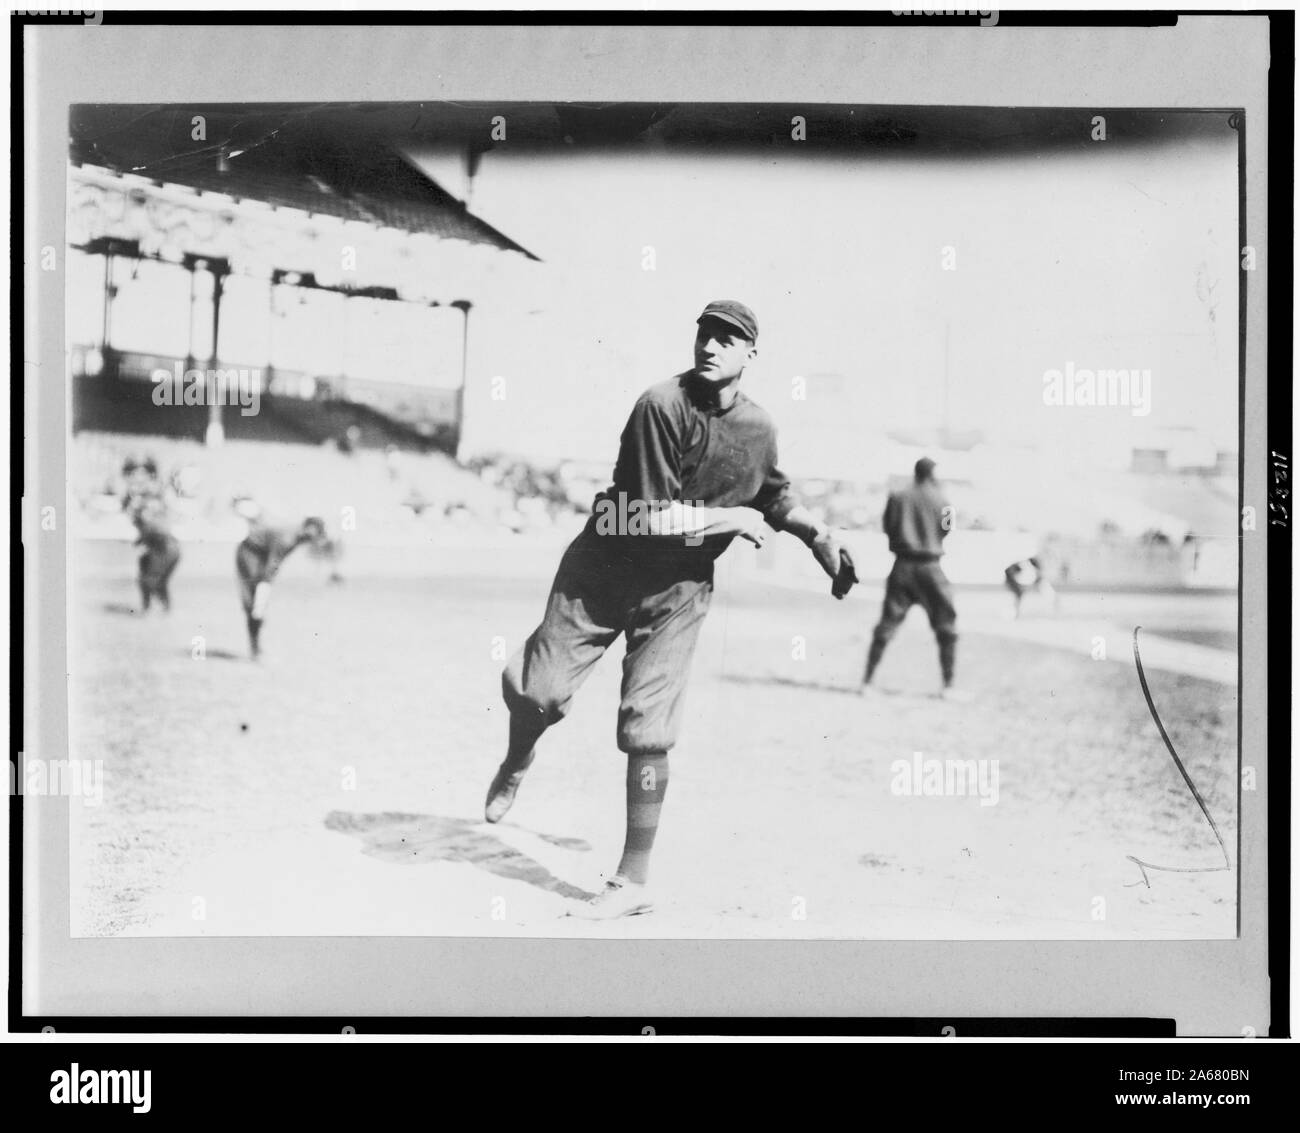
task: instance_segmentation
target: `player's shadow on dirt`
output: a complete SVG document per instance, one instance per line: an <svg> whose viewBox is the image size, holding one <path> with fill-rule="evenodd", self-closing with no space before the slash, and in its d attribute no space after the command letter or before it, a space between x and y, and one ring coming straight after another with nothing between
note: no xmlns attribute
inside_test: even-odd
<svg viewBox="0 0 1300 1133"><path fill-rule="evenodd" d="M497 876L527 883L569 899L588 899L594 895L556 877L539 862L504 842L479 822L453 817L393 813L373 814L356 814L334 811L325 818L326 829L359 837L367 855L395 864L415 864L434 861L466 862ZM546 841L566 849L586 851L592 847L581 839L536 834Z"/></svg>
<svg viewBox="0 0 1300 1133"><path fill-rule="evenodd" d="M203 658L207 659L227 661L250 661L251 659L247 653L239 653L221 649L209 648L204 651ZM193 656L190 649L183 650L187 656Z"/></svg>
<svg viewBox="0 0 1300 1133"><path fill-rule="evenodd" d="M137 618L141 615L139 607L120 603L110 602L103 604L102 609L106 613Z"/></svg>
<svg viewBox="0 0 1300 1133"><path fill-rule="evenodd" d="M744 685L760 686L773 685L808 690L824 691L844 695L859 696L859 687L855 685L834 684L814 681L800 681L776 675L759 676L726 674L721 679L727 682Z"/></svg>
<svg viewBox="0 0 1300 1133"><path fill-rule="evenodd" d="M862 694L861 686L811 681L800 681L777 675L758 676L724 674L721 679L731 683L754 686L780 686L809 691L821 691L851 696L858 700ZM934 699L935 694L872 685L872 696L895 697L903 700Z"/></svg>

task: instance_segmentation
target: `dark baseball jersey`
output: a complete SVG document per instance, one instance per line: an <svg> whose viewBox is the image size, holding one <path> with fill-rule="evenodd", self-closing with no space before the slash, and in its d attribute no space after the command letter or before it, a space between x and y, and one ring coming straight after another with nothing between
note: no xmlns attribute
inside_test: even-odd
<svg viewBox="0 0 1300 1133"><path fill-rule="evenodd" d="M768 413L739 391L730 406L721 409L711 385L688 372L650 387L637 401L623 431L612 486L597 495L593 510L600 508L603 499L616 508L621 498L650 505L676 502L705 507L754 507L776 530L795 503L788 478L777 467L776 430ZM735 536L707 536L698 541L679 537L641 538L633 535L636 555L670 556L700 563L713 562L726 548Z"/></svg>
<svg viewBox="0 0 1300 1133"><path fill-rule="evenodd" d="M272 582L286 556L300 543L301 531L295 527L275 527L258 524L253 526L249 533L240 545L238 559L240 575L253 582Z"/></svg>
<svg viewBox="0 0 1300 1133"><path fill-rule="evenodd" d="M775 431L769 416L742 393L724 410L708 385L686 373L650 388L638 400L623 432L612 485L596 497L592 519L567 550L557 571L543 621L511 660L503 674L503 695L513 717L532 722L538 734L564 717L574 694L600 657L621 634L627 639L617 732L618 748L627 753L666 752L674 746L681 723L691 657L713 593L713 564L733 536L666 536L603 532L596 519L602 501L619 510L619 499L649 505L675 502L706 507L754 506L777 528L794 505L787 478L777 469Z"/></svg>
<svg viewBox="0 0 1300 1133"><path fill-rule="evenodd" d="M943 555L942 541L948 533L944 512L949 503L936 485L927 482L914 484L889 496L882 522L883 531L888 538L890 551L896 555L915 560L936 560Z"/></svg>
<svg viewBox="0 0 1300 1133"><path fill-rule="evenodd" d="M166 517L161 508L151 508L137 512L132 518L137 531L136 543L153 550L161 550L171 547L176 541Z"/></svg>

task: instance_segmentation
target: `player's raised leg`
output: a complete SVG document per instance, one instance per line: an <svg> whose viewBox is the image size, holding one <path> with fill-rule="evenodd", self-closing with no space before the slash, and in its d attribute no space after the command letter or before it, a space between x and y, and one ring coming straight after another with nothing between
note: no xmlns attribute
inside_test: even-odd
<svg viewBox="0 0 1300 1133"><path fill-rule="evenodd" d="M509 737L506 755L489 786L483 815L488 823L499 822L512 806L525 775L535 756L535 746L544 731L566 715L573 696L599 658L618 635L618 598L594 583L609 584L611 566L601 560L599 549L585 533L577 538L561 559L542 622L507 665L502 675L503 698L509 711Z"/></svg>
<svg viewBox="0 0 1300 1133"><path fill-rule="evenodd" d="M499 822L511 808L524 777L535 757L535 746L547 726L545 709L539 705L535 711L524 708L510 711L507 752L489 787L485 803L484 818L489 823Z"/></svg>

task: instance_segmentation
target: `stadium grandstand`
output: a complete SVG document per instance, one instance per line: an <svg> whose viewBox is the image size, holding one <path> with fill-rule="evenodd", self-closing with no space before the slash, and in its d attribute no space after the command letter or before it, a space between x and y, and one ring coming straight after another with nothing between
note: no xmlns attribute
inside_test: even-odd
<svg viewBox="0 0 1300 1133"><path fill-rule="evenodd" d="M123 468L146 459L159 469L182 532L195 539L240 530L238 503L247 511L336 512L340 499L365 508L372 528L387 518L472 515L518 528L530 510L484 460L472 469L460 464L473 315L500 294L510 263L538 262L536 256L484 221L353 112L300 114L292 107L218 107L179 118L174 107L80 106L72 113L68 197L68 334L73 442L72 489L91 531L111 538L126 534L115 498ZM468 192L477 158L465 145L449 155Z"/></svg>

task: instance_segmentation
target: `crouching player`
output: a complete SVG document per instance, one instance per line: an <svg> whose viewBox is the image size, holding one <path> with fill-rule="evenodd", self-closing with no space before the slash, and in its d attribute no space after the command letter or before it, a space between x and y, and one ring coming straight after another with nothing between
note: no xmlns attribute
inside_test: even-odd
<svg viewBox="0 0 1300 1133"><path fill-rule="evenodd" d="M320 546L325 538L325 524L320 518L308 517L297 528L272 526L257 522L237 549L236 564L241 600L245 614L251 653L254 658L260 655L259 637L270 599L271 586L285 557L304 542Z"/></svg>

